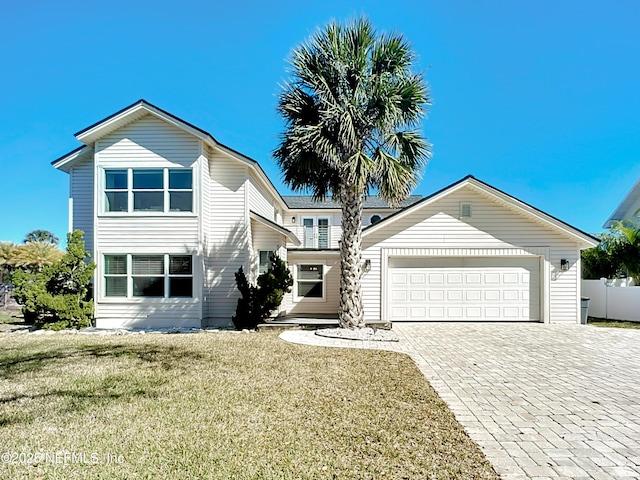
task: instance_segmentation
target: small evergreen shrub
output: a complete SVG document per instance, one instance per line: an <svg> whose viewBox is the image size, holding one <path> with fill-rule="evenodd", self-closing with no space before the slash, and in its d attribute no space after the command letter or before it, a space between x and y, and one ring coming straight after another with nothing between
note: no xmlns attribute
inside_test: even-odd
<svg viewBox="0 0 640 480"><path fill-rule="evenodd" d="M68 235L68 241L67 251L59 261L51 265L46 266L39 271L33 272L18 269L13 275L13 282L15 286L14 298L21 305L25 320L41 327L57 330L68 328L81 328L90 326L93 315L93 302L91 298L90 281L95 267L94 263L84 261L89 257L89 253L84 249L83 232L78 229Z"/></svg>
<svg viewBox="0 0 640 480"><path fill-rule="evenodd" d="M271 312L279 307L286 293L290 292L293 284L293 279L285 262L276 255L271 255L269 269L258 277L256 286L249 284L242 267L235 273L236 283L241 295L238 300L236 312L232 319L235 326L238 330L247 329L254 329L261 323L270 316Z"/></svg>

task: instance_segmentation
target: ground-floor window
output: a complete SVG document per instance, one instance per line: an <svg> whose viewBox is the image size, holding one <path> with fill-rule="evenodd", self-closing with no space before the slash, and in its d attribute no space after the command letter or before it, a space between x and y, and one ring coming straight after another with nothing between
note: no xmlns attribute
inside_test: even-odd
<svg viewBox="0 0 640 480"><path fill-rule="evenodd" d="M297 266L297 277L296 281L297 285L297 296L305 298L324 298L324 289L323 264L301 264Z"/></svg>
<svg viewBox="0 0 640 480"><path fill-rule="evenodd" d="M110 254L104 256L104 296L109 297L153 297L160 298L193 297L193 260L191 255L154 254L150 255L128 254Z"/></svg>
<svg viewBox="0 0 640 480"><path fill-rule="evenodd" d="M267 272L269 268L271 263L270 261L271 257L275 255L275 252L270 250L259 250L259 274Z"/></svg>

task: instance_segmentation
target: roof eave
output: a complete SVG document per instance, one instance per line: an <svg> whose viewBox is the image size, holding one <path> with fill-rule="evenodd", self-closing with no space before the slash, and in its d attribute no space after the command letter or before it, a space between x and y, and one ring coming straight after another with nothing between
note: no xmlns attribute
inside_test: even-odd
<svg viewBox="0 0 640 480"><path fill-rule="evenodd" d="M614 211L609 217L603 225L603 228L609 229L614 221L622 220L624 215L624 211L629 207L627 206L633 202L632 197L640 195L640 179L638 179L628 193L618 205Z"/></svg>
<svg viewBox="0 0 640 480"><path fill-rule="evenodd" d="M384 227L422 207L435 202L439 199L456 191L457 190L466 186L471 186L493 197L518 209L539 220L552 226L573 238L579 243L581 249L591 248L598 245L599 241L598 239L508 194L475 178L469 175L446 187L416 203L390 216L385 218L373 225L366 227L363 231L363 238L372 232Z"/></svg>
<svg viewBox="0 0 640 480"><path fill-rule="evenodd" d="M216 144L216 140L207 132L201 129L142 99L133 104L78 132L74 135L78 140L88 145L103 137L115 129L119 128L130 119L133 121L138 118L140 112L156 115L171 124L203 140Z"/></svg>
<svg viewBox="0 0 640 480"><path fill-rule="evenodd" d="M52 161L51 164L56 169L69 173L72 166L80 159L92 151L92 148L86 145L83 145L70 152Z"/></svg>
<svg viewBox="0 0 640 480"><path fill-rule="evenodd" d="M284 236L291 241L294 245L299 246L301 242L294 233L282 226L266 218L255 212L250 210L250 218L255 220L277 232Z"/></svg>

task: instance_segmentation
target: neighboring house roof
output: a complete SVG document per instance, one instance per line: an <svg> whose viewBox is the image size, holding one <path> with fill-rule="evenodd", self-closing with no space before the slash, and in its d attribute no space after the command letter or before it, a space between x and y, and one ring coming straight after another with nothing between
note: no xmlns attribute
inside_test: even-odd
<svg viewBox="0 0 640 480"><path fill-rule="evenodd" d="M287 205L291 209L341 209L340 205L330 196L321 201L314 200L312 196L282 196ZM365 198L363 208L366 209L389 209L393 208L385 200L378 196L369 196ZM405 208L416 203L422 199L422 195L411 195L406 200L401 203L400 208Z"/></svg>
<svg viewBox="0 0 640 480"><path fill-rule="evenodd" d="M287 237L287 239L297 246L301 244L300 240L299 240L295 234L286 228L281 226L274 222L264 217L253 211L250 211L250 218L262 224Z"/></svg>
<svg viewBox="0 0 640 480"><path fill-rule="evenodd" d="M639 178L631 189L604 224L603 227L608 229L614 221L618 221L635 216L639 215L637 210L640 203L640 180ZM635 207L637 211L629 211Z"/></svg>
<svg viewBox="0 0 640 480"><path fill-rule="evenodd" d="M488 184L477 179L470 174L460 180L444 188L414 204L395 213L370 226L363 229L363 237L373 232L384 228L396 221L424 207L433 203L451 193L465 187L469 186L501 203L512 207L517 211L550 226L575 239L585 248L590 248L598 245L599 239L560 220Z"/></svg>
<svg viewBox="0 0 640 480"><path fill-rule="evenodd" d="M277 190L258 162L215 140L211 134L142 99L76 133L75 137L85 145L53 161L52 165L56 168L68 172L69 168L76 162L85 159L84 154L88 153L87 148L100 138L133 122L149 114L159 117L171 124L199 138L209 145L250 166L284 208L286 204Z"/></svg>

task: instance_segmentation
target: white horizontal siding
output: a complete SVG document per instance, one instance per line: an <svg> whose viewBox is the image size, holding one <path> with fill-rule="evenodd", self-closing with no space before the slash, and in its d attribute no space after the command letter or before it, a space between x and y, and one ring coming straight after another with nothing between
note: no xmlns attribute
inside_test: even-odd
<svg viewBox="0 0 640 480"><path fill-rule="evenodd" d="M179 129L152 115L148 115L108 135L96 142L96 158L100 166L107 167L151 167L180 166L190 167L196 162L200 154L200 144L197 138Z"/></svg>
<svg viewBox="0 0 640 480"><path fill-rule="evenodd" d="M208 203L208 208L210 212L209 229L205 234L205 243L206 267L204 288L206 293L205 315L210 325L230 325L232 316L235 312L238 294L235 282L235 273L242 265L246 271L248 266L249 242L250 234L245 195L247 167L230 159L226 155L219 153L212 153L209 159L209 172L210 182L209 197L202 200Z"/></svg>
<svg viewBox="0 0 640 480"><path fill-rule="evenodd" d="M274 199L269 196L258 186L256 184L254 178L250 178L247 180L247 184L249 199L249 210L250 210L264 217L269 220L276 221L274 203Z"/></svg>
<svg viewBox="0 0 640 480"><path fill-rule="evenodd" d="M470 188L465 188L444 197L436 203L426 206L388 225L365 236L363 240L363 258L371 260L371 271L363 277L363 299L365 306L365 315L367 322L380 320L382 290L381 292L382 249L405 249L406 255L412 255L411 249L434 249L429 252L437 255L438 249L460 249L458 254L465 255L465 249L472 249L475 256L484 250L491 255L491 249L514 249L539 246L549 247L549 260L551 265L549 290L550 318L552 322L576 322L578 318L577 255L577 243L547 225L527 217L513 209L482 196ZM472 203L472 218L459 219L460 202ZM567 272L559 272L561 257L571 261L572 268Z"/></svg>
<svg viewBox="0 0 640 480"><path fill-rule="evenodd" d="M95 278L97 325L103 327L114 326L144 328L153 327L201 326L202 273L200 225L197 214L200 210L200 195L198 190L200 174L199 167L202 163L200 140L152 115L147 115L113 132L97 141L95 147L95 170L93 176L95 184L102 181L101 168L144 168L183 167L194 168L194 215L162 215L118 214L98 215L96 219L95 245L97 266ZM186 253L194 255L194 299L125 299L118 301L102 299L100 293L103 288L103 265L102 256L107 253L133 254L147 253L151 254ZM101 187L94 194L95 201L102 202Z"/></svg>
<svg viewBox="0 0 640 480"><path fill-rule="evenodd" d="M202 267L203 269L203 289L202 314L203 320L209 316L209 305L211 293L211 287L208 282L209 275L213 268L212 258L208 255L208 251L210 243L210 238L212 211L211 206L211 188L212 182L210 172L209 158L211 158L211 152L209 148L203 146L203 156L200 165L200 189L201 195L200 226L201 230L200 234L203 263ZM206 323L205 319L202 323Z"/></svg>
<svg viewBox="0 0 640 480"><path fill-rule="evenodd" d="M111 303L101 303L96 305L96 327L101 328L170 328L174 327L195 328L200 328L202 325L200 317L200 303L192 301L174 301L170 298L170 301L158 301Z"/></svg>
<svg viewBox="0 0 640 480"><path fill-rule="evenodd" d="M82 230L84 233L85 249L91 252L92 256L95 256L94 245L94 170L94 161L87 161L71 169L70 174L70 197L72 201L71 208L72 228Z"/></svg>
<svg viewBox="0 0 640 480"><path fill-rule="evenodd" d="M324 209L310 210L288 210L284 216L284 227L292 231L303 243L304 234L302 224L302 219L306 217L320 217L324 218L328 217L330 220L330 248L339 248L339 243L342 233L342 219L340 210L332 210ZM390 215L389 210L370 210L368 209L363 212L362 221L363 229L371 224L371 216L376 215L384 218ZM295 218L295 223L292 219Z"/></svg>
<svg viewBox="0 0 640 480"><path fill-rule="evenodd" d="M123 217L98 217L97 221L98 233L98 242L97 248L99 252L112 251L125 248L129 250L133 248L137 250L146 248L155 252L168 249L175 250L180 249L191 252L197 252L199 244L198 231L198 218L193 216Z"/></svg>
<svg viewBox="0 0 640 480"><path fill-rule="evenodd" d="M250 221L252 243L251 241L250 265L251 279L253 281L258 277L259 261L259 251L263 250L270 251L274 251L282 260L287 261L286 238L281 234L255 220Z"/></svg>
<svg viewBox="0 0 640 480"><path fill-rule="evenodd" d="M297 315L308 316L316 314L329 315L335 315L337 318L339 302L340 280L340 260L338 256L331 256L331 258L323 258L316 255L307 255L302 252L289 252L288 263L295 280L296 265L303 264L324 264L325 297L324 301L318 301L315 299L301 299L296 301L295 295L296 291L295 283L290 294L286 294L283 302L288 315Z"/></svg>
<svg viewBox="0 0 640 480"><path fill-rule="evenodd" d="M288 211L284 217L284 227L293 232L302 243L301 248L304 246L304 230L302 224L302 219L308 217L312 217L329 218L329 233L330 239L328 247L334 249L339 247L339 241L342 233L341 222L341 214L334 211L320 210L307 210L301 211Z"/></svg>

